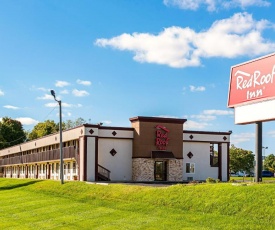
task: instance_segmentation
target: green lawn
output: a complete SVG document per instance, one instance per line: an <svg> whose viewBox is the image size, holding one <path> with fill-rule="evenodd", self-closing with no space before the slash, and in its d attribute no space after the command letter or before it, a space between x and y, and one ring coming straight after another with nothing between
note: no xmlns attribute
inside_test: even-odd
<svg viewBox="0 0 275 230"><path fill-rule="evenodd" d="M250 184L249 186L237 186L230 183L181 185L175 185L167 187L159 187L111 184L106 186L79 182L66 182L63 186L57 181L48 181L13 179L6 179L0 178L0 229L113 229L240 229L274 229L275 223L275 183Z"/></svg>

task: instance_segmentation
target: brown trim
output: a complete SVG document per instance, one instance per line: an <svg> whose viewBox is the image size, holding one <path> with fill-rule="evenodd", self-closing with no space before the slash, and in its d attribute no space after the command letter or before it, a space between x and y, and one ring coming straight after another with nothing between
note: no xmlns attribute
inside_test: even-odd
<svg viewBox="0 0 275 230"><path fill-rule="evenodd" d="M194 142L209 143L219 144L222 143L231 143L228 141L223 141L225 142L218 141L220 142L211 141L207 141L193 140L189 139L191 140L183 140L183 142L190 142L194 143Z"/></svg>
<svg viewBox="0 0 275 230"><path fill-rule="evenodd" d="M95 181L99 180L98 179L98 137L95 137Z"/></svg>
<svg viewBox="0 0 275 230"><path fill-rule="evenodd" d="M218 178L221 182L222 180L222 144L218 144Z"/></svg>
<svg viewBox="0 0 275 230"><path fill-rule="evenodd" d="M231 132L223 132L207 131L196 131L184 130L183 133L198 134L202 134L217 135L230 135L233 133Z"/></svg>
<svg viewBox="0 0 275 230"><path fill-rule="evenodd" d="M84 146L83 151L83 159L84 157L83 161L84 163L83 176L83 180L86 181L87 181L87 163L88 165L87 158L87 143L88 145L87 140L87 136L84 136L83 145L84 145L83 148Z"/></svg>
<svg viewBox="0 0 275 230"><path fill-rule="evenodd" d="M186 119L171 118L157 117L150 117L142 116L139 116L135 117L128 119L132 122L142 121L143 122L156 122L167 123L182 124L186 122L188 120Z"/></svg>

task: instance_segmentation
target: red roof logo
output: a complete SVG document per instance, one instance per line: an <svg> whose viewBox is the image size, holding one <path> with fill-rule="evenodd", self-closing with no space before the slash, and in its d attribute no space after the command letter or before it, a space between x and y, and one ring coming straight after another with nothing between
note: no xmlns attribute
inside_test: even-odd
<svg viewBox="0 0 275 230"><path fill-rule="evenodd" d="M156 128L156 140L155 144L157 148L157 149L162 150L166 150L167 144L168 146L168 140L169 142L170 138L168 138L168 133L171 131L165 127L161 125L157 125Z"/></svg>

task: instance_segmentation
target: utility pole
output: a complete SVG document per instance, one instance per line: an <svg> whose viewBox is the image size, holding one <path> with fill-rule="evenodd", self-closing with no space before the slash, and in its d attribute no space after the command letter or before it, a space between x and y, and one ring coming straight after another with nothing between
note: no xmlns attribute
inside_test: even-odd
<svg viewBox="0 0 275 230"><path fill-rule="evenodd" d="M51 94L54 98L54 100L58 102L59 106L59 125L60 141L60 176L61 184L64 184L64 174L63 169L64 171L63 160L63 150L62 133L62 109L61 100L57 100L55 95L55 91L53 90L51 90Z"/></svg>

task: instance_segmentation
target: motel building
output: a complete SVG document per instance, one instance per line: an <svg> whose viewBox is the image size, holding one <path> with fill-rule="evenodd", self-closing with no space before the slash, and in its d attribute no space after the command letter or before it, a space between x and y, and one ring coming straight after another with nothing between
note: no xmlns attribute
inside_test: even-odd
<svg viewBox="0 0 275 230"><path fill-rule="evenodd" d="M63 142L64 180L76 180L93 182L98 181L129 182L145 182L164 181L173 182L204 181L209 177L223 181L229 181L229 160L230 132L213 132L184 130L185 119L181 119L138 116L130 119L131 127L109 127L100 125L86 124L64 131L62 135ZM5 178L27 178L60 180L60 165L59 132L8 148L0 150L0 168Z"/></svg>

